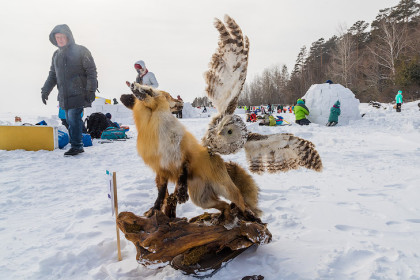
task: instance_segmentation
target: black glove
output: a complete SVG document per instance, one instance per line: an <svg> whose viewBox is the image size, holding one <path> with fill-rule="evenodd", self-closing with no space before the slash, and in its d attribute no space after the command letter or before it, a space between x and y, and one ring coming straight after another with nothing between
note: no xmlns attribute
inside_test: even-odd
<svg viewBox="0 0 420 280"><path fill-rule="evenodd" d="M42 97L42 101L46 106L47 103L46 102L48 99L48 94L46 93L42 93L41 99Z"/></svg>
<svg viewBox="0 0 420 280"><path fill-rule="evenodd" d="M95 102L95 91L88 91L88 92L85 99L86 99L87 102L92 103L94 100Z"/></svg>

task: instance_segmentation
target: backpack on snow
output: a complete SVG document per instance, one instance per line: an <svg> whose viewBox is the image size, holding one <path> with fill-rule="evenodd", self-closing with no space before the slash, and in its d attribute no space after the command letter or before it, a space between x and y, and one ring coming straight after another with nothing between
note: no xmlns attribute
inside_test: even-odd
<svg viewBox="0 0 420 280"><path fill-rule="evenodd" d="M127 138L126 131L124 128L109 127L103 131L100 138L103 139L125 139Z"/></svg>
<svg viewBox="0 0 420 280"><path fill-rule="evenodd" d="M89 133L92 138L100 138L102 133L108 126L108 122L106 117L103 113L99 112L96 112L87 117L85 121L87 125L87 129L88 135Z"/></svg>

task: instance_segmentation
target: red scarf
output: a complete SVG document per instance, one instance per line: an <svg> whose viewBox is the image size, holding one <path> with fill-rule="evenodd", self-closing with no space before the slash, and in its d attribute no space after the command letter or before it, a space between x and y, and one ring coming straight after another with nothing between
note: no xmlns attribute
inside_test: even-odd
<svg viewBox="0 0 420 280"><path fill-rule="evenodd" d="M140 74L140 78L142 78L148 73L148 69L146 67L145 73L141 75Z"/></svg>

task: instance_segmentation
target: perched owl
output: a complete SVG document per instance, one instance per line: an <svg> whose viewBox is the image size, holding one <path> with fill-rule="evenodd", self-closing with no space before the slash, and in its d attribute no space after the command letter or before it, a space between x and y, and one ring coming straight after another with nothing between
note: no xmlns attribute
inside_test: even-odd
<svg viewBox="0 0 420 280"><path fill-rule="evenodd" d="M215 19L215 26L220 34L218 48L212 57L208 70L204 75L207 84L206 93L218 111L210 123L207 131L202 140L202 144L208 148L210 153L219 153L225 155L235 153L244 147L250 167L251 172L260 173L267 171L271 173L304 167L318 171L322 171L322 161L314 146L311 142L287 133L270 135L264 135L248 132L246 126L241 117L233 114L238 104L238 99L243 87L246 78L248 61L249 45L248 37L244 36L240 28L234 20L226 15L224 24L221 20Z"/></svg>

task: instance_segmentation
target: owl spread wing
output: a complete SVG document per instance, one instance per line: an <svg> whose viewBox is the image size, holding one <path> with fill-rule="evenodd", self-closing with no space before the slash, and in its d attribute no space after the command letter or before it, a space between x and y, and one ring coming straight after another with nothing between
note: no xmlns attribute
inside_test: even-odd
<svg viewBox="0 0 420 280"><path fill-rule="evenodd" d="M244 37L240 28L233 19L225 14L225 24L217 18L214 24L220 35L218 43L219 47L213 55L209 65L209 69L204 75L207 84L206 91L208 97L212 100L213 104L217 109L219 113L224 115L233 113L237 106L239 96L241 92L246 78L248 61L249 43L248 37Z"/></svg>
<svg viewBox="0 0 420 280"><path fill-rule="evenodd" d="M283 172L301 167L305 167L317 171L321 171L323 167L321 159L312 142L300 138L288 133L268 135L263 135L255 133L250 133L248 136L248 140L245 145L245 149L250 171L254 173L262 173L266 171L270 173Z"/></svg>

